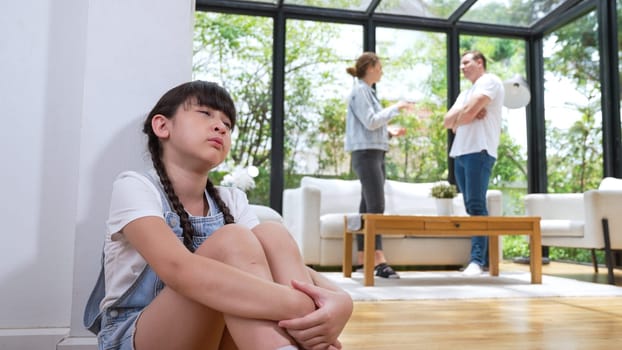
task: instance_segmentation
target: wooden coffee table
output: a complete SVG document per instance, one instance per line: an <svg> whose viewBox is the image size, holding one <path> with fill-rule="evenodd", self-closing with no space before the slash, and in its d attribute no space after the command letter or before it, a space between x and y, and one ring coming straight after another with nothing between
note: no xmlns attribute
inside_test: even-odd
<svg viewBox="0 0 622 350"><path fill-rule="evenodd" d="M352 269L352 243L354 234L364 234L364 286L374 286L374 264L375 238L377 234L388 235L436 236L440 237L455 236L489 236L489 263L491 276L499 276L499 235L529 235L531 284L540 284L542 278L540 217L480 216L428 216L406 215L361 214L363 226L360 230L348 230L347 217L344 218L344 241L343 272L345 277L351 277Z"/></svg>

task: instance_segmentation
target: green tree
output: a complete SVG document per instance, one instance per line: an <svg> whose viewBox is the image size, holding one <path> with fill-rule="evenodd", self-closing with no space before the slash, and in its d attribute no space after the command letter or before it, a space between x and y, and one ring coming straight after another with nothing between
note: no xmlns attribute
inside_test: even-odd
<svg viewBox="0 0 622 350"><path fill-rule="evenodd" d="M580 192L597 187L602 175L602 136L600 122L595 118L599 116L600 106L600 73L598 51L598 43L596 14L592 12L550 34L548 39L552 45L550 56L545 58L545 69L552 74L554 78L570 81L576 91L582 94L587 102L583 105L568 101L567 105L573 107L580 114L580 118L567 130L563 130L547 125L547 149L548 191L553 192Z"/></svg>
<svg viewBox="0 0 622 350"><path fill-rule="evenodd" d="M194 78L216 81L228 89L236 103L238 118L228 165L222 172L230 171L232 167L254 165L260 169L260 174L256 179L257 187L248 193L251 202L267 204L269 191L272 102L272 39L273 23L271 18L225 14L197 12L195 23L193 70ZM329 81L332 77L327 75L322 65L328 62L341 62L324 43L335 34L335 26L307 21L287 21L286 78L285 128L287 132L285 146L286 159L290 160L285 166L287 174L294 171L299 145L309 144L310 134L306 131L318 129L319 117L311 112L319 110L321 100L313 94L312 88L318 80ZM214 174L213 178L217 181L224 174Z"/></svg>
<svg viewBox="0 0 622 350"><path fill-rule="evenodd" d="M321 121L318 128L318 134L311 144L318 149L318 171L321 173L325 172L335 174L343 174L349 172L346 161L349 159L344 150L345 124L344 112L346 109L345 101L336 98L332 98L323 102L318 113L321 117Z"/></svg>

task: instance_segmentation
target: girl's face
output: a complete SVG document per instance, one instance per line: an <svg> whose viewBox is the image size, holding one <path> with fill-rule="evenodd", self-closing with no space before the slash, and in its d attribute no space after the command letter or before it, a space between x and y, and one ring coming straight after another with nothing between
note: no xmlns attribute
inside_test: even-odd
<svg viewBox="0 0 622 350"><path fill-rule="evenodd" d="M180 106L173 118L167 120L168 128L168 137L165 143L165 154L168 153L169 159L179 161L179 166L190 167L200 171L212 169L224 161L231 147L231 122L228 116L221 111L205 106L201 106L194 103L188 103Z"/></svg>

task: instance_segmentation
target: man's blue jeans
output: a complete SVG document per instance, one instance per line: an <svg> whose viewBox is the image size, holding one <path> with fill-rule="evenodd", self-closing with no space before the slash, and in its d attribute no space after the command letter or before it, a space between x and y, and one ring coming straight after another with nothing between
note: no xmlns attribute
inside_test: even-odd
<svg viewBox="0 0 622 350"><path fill-rule="evenodd" d="M472 153L455 157L454 162L454 173L458 187L463 196L464 203L467 213L472 216L488 216L486 196L489 181L492 169L496 159L483 150L477 153ZM483 267L488 265L488 237L484 236L473 236L471 242L471 256L470 261L478 264Z"/></svg>

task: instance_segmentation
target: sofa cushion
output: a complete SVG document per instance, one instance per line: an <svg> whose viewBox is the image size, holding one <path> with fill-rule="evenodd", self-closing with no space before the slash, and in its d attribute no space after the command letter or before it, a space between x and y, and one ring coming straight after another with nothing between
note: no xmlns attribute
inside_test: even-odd
<svg viewBox="0 0 622 350"><path fill-rule="evenodd" d="M430 214L435 212L435 202L433 197L431 197L430 192L433 183L409 183L390 180L385 181L385 198L386 196L385 211L388 214Z"/></svg>
<svg viewBox="0 0 622 350"><path fill-rule="evenodd" d="M361 183L357 180L328 179L309 177L303 177L300 183L301 187L309 186L314 187L320 190L320 215L332 213L340 213L357 212L359 207L361 195L360 184ZM341 214L342 220L344 214Z"/></svg>
<svg viewBox="0 0 622 350"><path fill-rule="evenodd" d="M580 220L554 220L551 219L547 220L541 220L541 232L543 237L584 237L584 221Z"/></svg>
<svg viewBox="0 0 622 350"><path fill-rule="evenodd" d="M601 182L599 186L599 190L622 190L622 179L615 178L611 177L605 177Z"/></svg>
<svg viewBox="0 0 622 350"><path fill-rule="evenodd" d="M273 209L267 206L251 204L251 207L258 218L260 222L271 221L275 221L281 223L283 222L281 215Z"/></svg>

